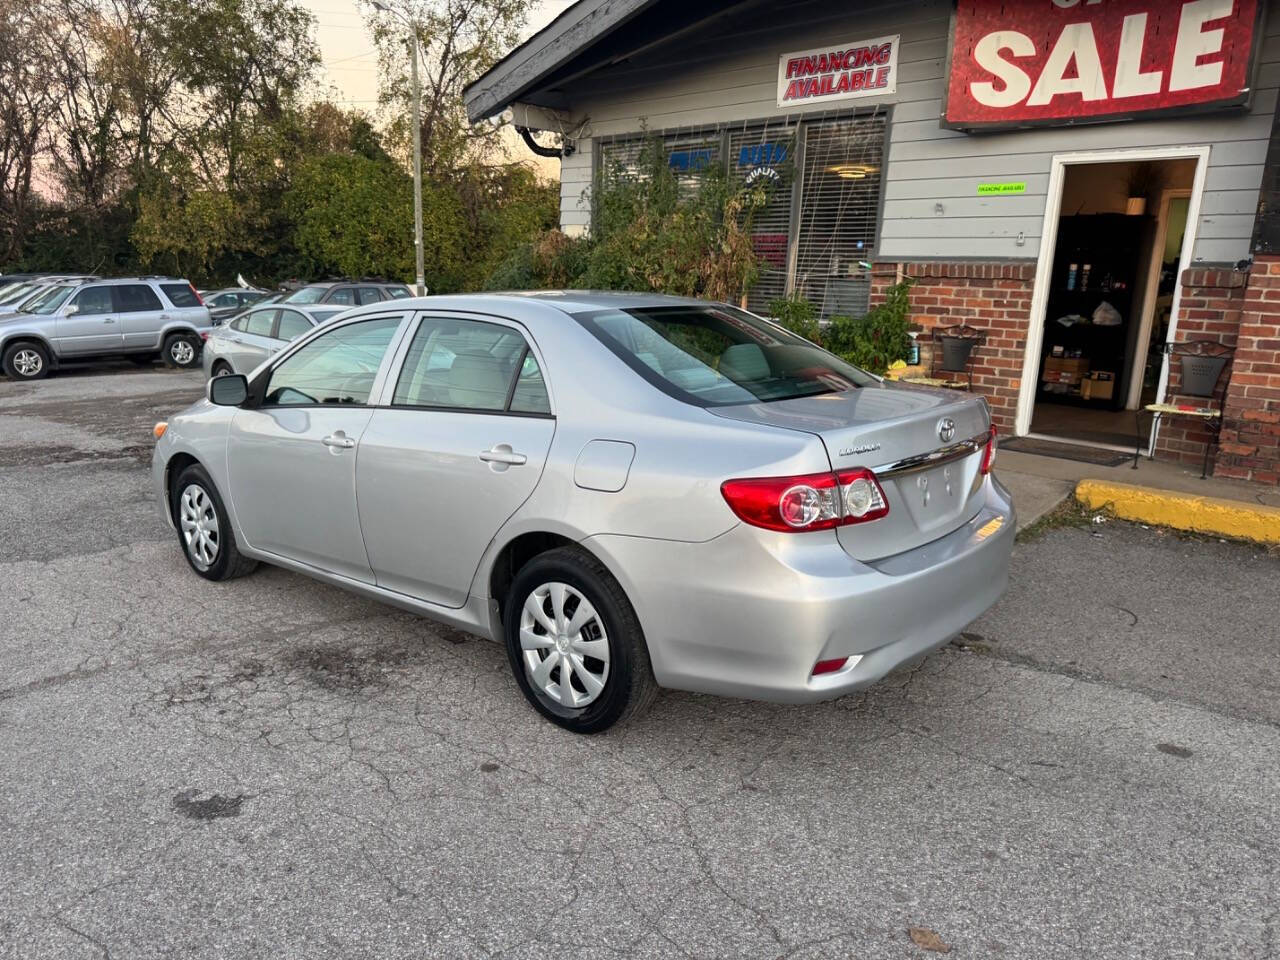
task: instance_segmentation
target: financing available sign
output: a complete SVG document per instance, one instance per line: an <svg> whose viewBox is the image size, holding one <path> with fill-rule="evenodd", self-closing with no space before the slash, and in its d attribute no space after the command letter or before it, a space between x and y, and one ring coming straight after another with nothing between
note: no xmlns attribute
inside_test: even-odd
<svg viewBox="0 0 1280 960"><path fill-rule="evenodd" d="M958 0L953 16L944 125L958 130L1089 122L1135 116L1247 105L1259 33L1260 0Z"/></svg>
<svg viewBox="0 0 1280 960"><path fill-rule="evenodd" d="M897 71L900 36L895 35L832 45L784 54L779 58L777 93L777 105L781 107L892 94L896 91Z"/></svg>

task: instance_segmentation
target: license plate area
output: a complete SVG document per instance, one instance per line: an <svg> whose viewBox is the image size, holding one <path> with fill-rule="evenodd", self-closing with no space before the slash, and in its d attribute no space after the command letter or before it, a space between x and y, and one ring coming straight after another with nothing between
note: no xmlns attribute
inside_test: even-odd
<svg viewBox="0 0 1280 960"><path fill-rule="evenodd" d="M919 529L929 529L952 521L962 513L971 492L975 468L971 463L975 459L971 457L897 478L898 492Z"/></svg>

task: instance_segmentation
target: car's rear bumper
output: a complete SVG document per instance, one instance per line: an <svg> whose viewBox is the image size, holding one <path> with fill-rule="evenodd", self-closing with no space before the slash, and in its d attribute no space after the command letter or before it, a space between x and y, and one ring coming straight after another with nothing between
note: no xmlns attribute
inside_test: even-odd
<svg viewBox="0 0 1280 960"><path fill-rule="evenodd" d="M927 545L875 563L857 562L841 548L833 533L779 534L743 525L702 544L613 536L593 536L583 545L600 554L622 581L645 630L656 679L664 687L798 704L829 699L871 684L896 667L946 643L993 604L1005 590L1016 522L1010 495L993 478L984 484L983 508L966 525ZM861 659L835 673L811 676L817 661L855 656Z"/></svg>

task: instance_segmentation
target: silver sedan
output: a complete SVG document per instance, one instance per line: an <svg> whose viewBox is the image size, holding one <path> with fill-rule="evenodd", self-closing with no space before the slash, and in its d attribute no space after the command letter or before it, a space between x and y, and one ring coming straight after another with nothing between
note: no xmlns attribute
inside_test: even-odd
<svg viewBox="0 0 1280 960"><path fill-rule="evenodd" d="M969 394L918 389L881 381L768 322L731 306L659 296L549 293L439 297L368 305L309 331L253 372L211 379L207 398L158 427L152 477L159 502L193 571L210 580L230 580L267 561L504 643L522 693L546 718L577 732L596 732L640 711L660 687L798 703L839 697L946 642L991 605L1005 589L1015 524L1011 499L991 474L996 439L985 401Z"/></svg>
<svg viewBox="0 0 1280 960"><path fill-rule="evenodd" d="M308 332L315 326L336 317L347 307L283 307L273 304L249 309L210 331L205 341L202 358L206 378L231 373L248 373L291 341Z"/></svg>

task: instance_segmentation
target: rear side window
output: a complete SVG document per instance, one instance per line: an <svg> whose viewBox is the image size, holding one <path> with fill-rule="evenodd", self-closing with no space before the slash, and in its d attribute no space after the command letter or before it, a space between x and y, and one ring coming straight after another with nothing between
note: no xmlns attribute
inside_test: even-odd
<svg viewBox="0 0 1280 960"><path fill-rule="evenodd" d="M248 334L266 337L271 337L277 311L272 309L264 309L250 312L245 319L245 324L241 329Z"/></svg>
<svg viewBox="0 0 1280 960"><path fill-rule="evenodd" d="M173 305L178 308L199 307L200 303L195 293L188 284L172 283L170 284L161 284L161 289ZM218 304L222 306L229 306L234 305L234 300Z"/></svg>
<svg viewBox="0 0 1280 960"><path fill-rule="evenodd" d="M317 336L288 357L272 371L263 404L280 406L317 405L362 405L368 402L377 373L387 349L400 323L400 317L377 319L344 325Z"/></svg>
<svg viewBox="0 0 1280 960"><path fill-rule="evenodd" d="M501 412L507 410L514 381L527 352L527 345L520 333L509 327L478 321L428 318L422 321L406 356L392 402L398 405Z"/></svg>
<svg viewBox="0 0 1280 960"><path fill-rule="evenodd" d="M380 302L384 299L382 294L377 288L367 287L362 287L357 289L356 294L356 302L361 305Z"/></svg>
<svg viewBox="0 0 1280 960"><path fill-rule="evenodd" d="M845 391L877 382L874 377L776 325L735 308L724 306L677 306L594 311L575 315L576 319L643 378L675 398L701 407L775 401Z"/></svg>
<svg viewBox="0 0 1280 960"><path fill-rule="evenodd" d="M328 298L326 302L335 304L354 305L354 290L351 288L339 288L334 290Z"/></svg>
<svg viewBox="0 0 1280 960"><path fill-rule="evenodd" d="M117 311L124 313L154 311L162 310L162 304L153 290L145 284L127 284L114 287L116 307Z"/></svg>
<svg viewBox="0 0 1280 960"><path fill-rule="evenodd" d="M78 315L100 315L114 312L111 291L111 287L96 287L82 290L76 296L73 303L77 308Z"/></svg>
<svg viewBox="0 0 1280 960"><path fill-rule="evenodd" d="M307 332L311 329L311 325L303 315L295 311L289 310L281 310L278 323L278 327L276 335L277 339L290 341Z"/></svg>

